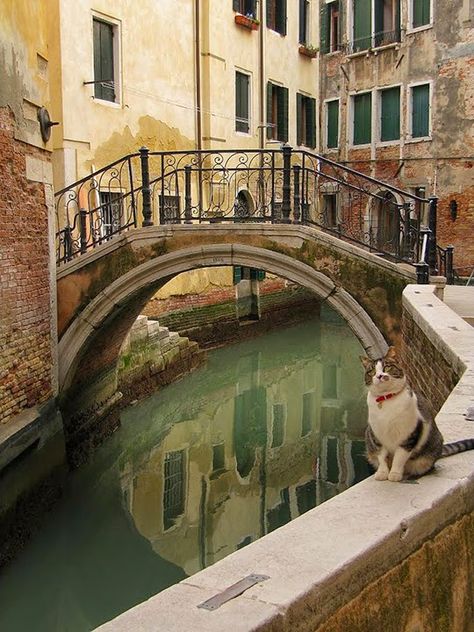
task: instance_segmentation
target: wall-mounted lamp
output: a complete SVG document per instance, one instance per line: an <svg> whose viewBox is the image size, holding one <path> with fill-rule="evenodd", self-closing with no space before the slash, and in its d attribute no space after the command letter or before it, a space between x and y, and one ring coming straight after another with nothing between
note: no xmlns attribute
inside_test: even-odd
<svg viewBox="0 0 474 632"><path fill-rule="evenodd" d="M457 201L454 199L452 199L449 204L450 212L452 220L455 221L457 217L457 212L458 208Z"/></svg>

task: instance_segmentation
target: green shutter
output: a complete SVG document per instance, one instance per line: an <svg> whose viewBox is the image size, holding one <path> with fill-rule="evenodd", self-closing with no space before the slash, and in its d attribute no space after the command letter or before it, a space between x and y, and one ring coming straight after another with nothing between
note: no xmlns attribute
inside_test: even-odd
<svg viewBox="0 0 474 632"><path fill-rule="evenodd" d="M297 128L297 145L301 145L303 142L303 127L302 123L303 123L302 117L303 101L303 95L296 93L296 106Z"/></svg>
<svg viewBox="0 0 474 632"><path fill-rule="evenodd" d="M276 122L273 120L272 115L273 93L273 85L271 82L267 82L267 139L271 140L274 136L274 128L270 126Z"/></svg>
<svg viewBox="0 0 474 632"><path fill-rule="evenodd" d="M328 18L329 10L327 4L323 3L320 10L320 51L323 55L329 52L329 23Z"/></svg>
<svg viewBox="0 0 474 632"><path fill-rule="evenodd" d="M240 0L233 0L233 11L238 12L240 12Z"/></svg>
<svg viewBox="0 0 474 632"><path fill-rule="evenodd" d="M274 15L276 8L275 6L276 0L266 0L266 19L267 27L273 29L274 25Z"/></svg>
<svg viewBox="0 0 474 632"><path fill-rule="evenodd" d="M102 99L110 101L115 101L115 91L113 85L105 85L98 82L102 81L110 83L114 81L113 42L113 25L94 19L93 24L94 69L94 75L95 87L94 94L96 98Z"/></svg>
<svg viewBox="0 0 474 632"><path fill-rule="evenodd" d="M338 148L338 140L339 132L338 128L339 122L339 101L335 100L327 103L327 148Z"/></svg>
<svg viewBox="0 0 474 632"><path fill-rule="evenodd" d="M309 97L305 99L306 105L306 137L305 144L309 147L314 148L316 145L316 100Z"/></svg>
<svg viewBox="0 0 474 632"><path fill-rule="evenodd" d="M367 144L371 142L371 93L364 93L364 94L353 96L354 116L353 139L353 145Z"/></svg>
<svg viewBox="0 0 474 632"><path fill-rule="evenodd" d="M279 86L277 96L278 101L277 106L277 138L282 142L288 142L288 102L289 92L287 88Z"/></svg>
<svg viewBox="0 0 474 632"><path fill-rule="evenodd" d="M353 51L368 49L371 45L371 34L372 30L371 11L371 0L353 0L353 18L354 22L353 31Z"/></svg>
<svg viewBox="0 0 474 632"><path fill-rule="evenodd" d="M277 0L277 14L276 18L277 22L276 24L278 32L283 35L287 35L287 0Z"/></svg>
<svg viewBox="0 0 474 632"><path fill-rule="evenodd" d="M430 23L430 0L412 0L413 4L412 6L413 10L413 22L412 26L415 28L421 26L426 25Z"/></svg>
<svg viewBox="0 0 474 632"><path fill-rule="evenodd" d="M381 94L381 135L380 140L383 141L398 140L400 137L400 88L396 87L387 90L383 90Z"/></svg>
<svg viewBox="0 0 474 632"><path fill-rule="evenodd" d="M249 131L249 123L248 125L249 117L249 76L237 71L236 74L236 131L248 133Z"/></svg>
<svg viewBox="0 0 474 632"><path fill-rule="evenodd" d="M259 269L258 272L257 277L258 281L262 281L265 279L266 275L266 274L265 270L263 270Z"/></svg>
<svg viewBox="0 0 474 632"><path fill-rule="evenodd" d="M233 269L233 284L235 285L239 283L241 281L242 277L242 267L240 266L234 266Z"/></svg>
<svg viewBox="0 0 474 632"><path fill-rule="evenodd" d="M299 44L306 44L307 22L306 0L299 0Z"/></svg>
<svg viewBox="0 0 474 632"><path fill-rule="evenodd" d="M429 136L429 112L430 88L429 84L424 84L426 85L414 86L411 91L412 93L412 137L415 138Z"/></svg>

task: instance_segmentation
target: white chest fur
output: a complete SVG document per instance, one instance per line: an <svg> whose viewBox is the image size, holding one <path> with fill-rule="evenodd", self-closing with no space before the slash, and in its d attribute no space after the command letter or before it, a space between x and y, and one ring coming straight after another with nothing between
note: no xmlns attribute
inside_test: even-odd
<svg viewBox="0 0 474 632"><path fill-rule="evenodd" d="M368 421L376 437L389 452L393 453L413 431L416 426L419 414L418 412L416 396L407 389L405 389L393 398L377 403L374 395L369 392L367 400L368 406Z"/></svg>

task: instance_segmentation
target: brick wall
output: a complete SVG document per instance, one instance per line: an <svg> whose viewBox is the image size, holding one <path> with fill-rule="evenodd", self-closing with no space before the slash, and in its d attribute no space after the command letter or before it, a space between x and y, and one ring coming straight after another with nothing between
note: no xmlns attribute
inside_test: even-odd
<svg viewBox="0 0 474 632"><path fill-rule="evenodd" d="M5 423L26 408L44 403L53 396L52 369L50 283L48 229L48 212L44 183L30 181L26 176L28 158L49 163L51 157L48 153L16 140L14 136L14 118L9 108L0 108L0 163L1 167L0 188L0 423Z"/></svg>

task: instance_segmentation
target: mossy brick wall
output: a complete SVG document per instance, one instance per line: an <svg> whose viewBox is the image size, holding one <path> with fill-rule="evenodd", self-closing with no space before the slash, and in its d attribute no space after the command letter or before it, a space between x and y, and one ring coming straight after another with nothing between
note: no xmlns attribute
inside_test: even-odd
<svg viewBox="0 0 474 632"><path fill-rule="evenodd" d="M27 179L27 158L31 157L38 161L50 162L50 157L48 153L14 139L14 118L9 108L0 108L0 163L1 167L0 188L0 423L6 423L24 409L43 404L53 396L52 375L52 357L49 267L48 221L45 184Z"/></svg>
<svg viewBox="0 0 474 632"><path fill-rule="evenodd" d="M474 632L474 557L472 547L474 540L474 514L470 513L446 528L405 560L368 586L354 599L341 608L323 624L316 628L313 632L338 632L345 630L352 632L444 632Z"/></svg>
<svg viewBox="0 0 474 632"><path fill-rule="evenodd" d="M441 352L419 327L408 311L404 309L402 317L402 340L401 351L405 367L410 383L416 391L424 396L431 407L433 415L437 413L461 377Z"/></svg>

